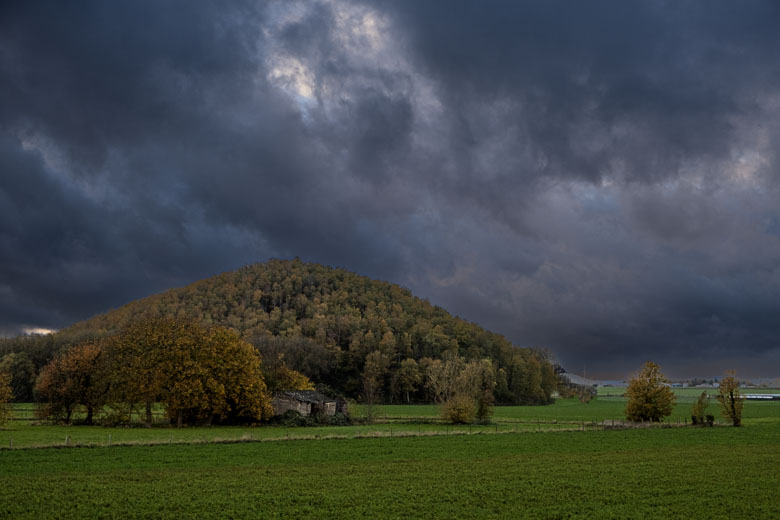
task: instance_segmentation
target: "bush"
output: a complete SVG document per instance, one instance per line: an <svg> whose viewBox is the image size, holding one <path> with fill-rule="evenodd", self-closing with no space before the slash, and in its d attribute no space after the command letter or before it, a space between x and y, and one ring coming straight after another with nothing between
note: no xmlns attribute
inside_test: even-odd
<svg viewBox="0 0 780 520"><path fill-rule="evenodd" d="M442 414L442 418L454 424L467 424L473 422L476 411L476 402L472 397L462 394L456 394L443 405Z"/></svg>
<svg viewBox="0 0 780 520"><path fill-rule="evenodd" d="M353 424L349 416L342 413L337 413L328 418L328 424L334 426L347 426Z"/></svg>
<svg viewBox="0 0 780 520"><path fill-rule="evenodd" d="M705 424L705 412L707 407L709 403L709 398L706 391L703 391L699 397L692 407L692 422L694 425L699 424Z"/></svg>
<svg viewBox="0 0 780 520"><path fill-rule="evenodd" d="M276 417L281 425L291 427L301 427L312 426L316 424L316 420L310 416L303 416L298 412L294 410L286 410L283 415Z"/></svg>

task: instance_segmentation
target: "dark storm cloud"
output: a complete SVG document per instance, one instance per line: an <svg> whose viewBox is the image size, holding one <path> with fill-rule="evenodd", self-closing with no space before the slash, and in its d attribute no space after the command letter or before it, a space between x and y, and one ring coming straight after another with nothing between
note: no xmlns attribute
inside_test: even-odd
<svg viewBox="0 0 780 520"><path fill-rule="evenodd" d="M404 284L447 309L509 336L517 344L551 347L565 365L618 376L649 357L690 374L736 367L756 373L778 373L780 261L777 150L780 127L778 6L773 2L532 2L372 2L325 0L316 2L156 2L6 3L0 10L0 331L8 334L26 326L58 327L145 295L271 256L298 256Z"/></svg>

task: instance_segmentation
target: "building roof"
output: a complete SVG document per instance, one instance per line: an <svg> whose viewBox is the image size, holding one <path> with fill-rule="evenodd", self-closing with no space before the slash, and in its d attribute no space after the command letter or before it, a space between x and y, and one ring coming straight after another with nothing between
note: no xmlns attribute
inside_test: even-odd
<svg viewBox="0 0 780 520"><path fill-rule="evenodd" d="M336 402L336 399L330 398L314 390L291 390L280 392L280 396L291 398L301 402L316 404L320 404L328 402Z"/></svg>

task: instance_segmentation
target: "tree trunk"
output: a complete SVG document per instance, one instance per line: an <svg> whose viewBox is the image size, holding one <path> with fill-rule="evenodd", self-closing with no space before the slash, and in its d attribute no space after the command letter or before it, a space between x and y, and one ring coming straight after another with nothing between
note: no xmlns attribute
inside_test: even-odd
<svg viewBox="0 0 780 520"><path fill-rule="evenodd" d="M89 406L87 408L87 414L85 422L86 425L92 425L93 423L93 407Z"/></svg>
<svg viewBox="0 0 780 520"><path fill-rule="evenodd" d="M145 408L146 418L145 425L147 428L151 428L152 424L152 403L150 402L146 402Z"/></svg>
<svg viewBox="0 0 780 520"><path fill-rule="evenodd" d="M181 410L179 410L177 414L177 428L181 428L183 425L183 411Z"/></svg>

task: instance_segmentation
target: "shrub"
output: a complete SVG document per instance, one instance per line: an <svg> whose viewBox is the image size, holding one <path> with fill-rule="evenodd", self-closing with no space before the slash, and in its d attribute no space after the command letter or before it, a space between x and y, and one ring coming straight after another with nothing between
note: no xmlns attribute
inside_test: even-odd
<svg viewBox="0 0 780 520"><path fill-rule="evenodd" d="M328 424L335 426L347 426L353 424L349 416L342 413L337 413L328 418Z"/></svg>
<svg viewBox="0 0 780 520"><path fill-rule="evenodd" d="M471 397L464 394L456 394L444 403L442 410L442 418L454 424L467 424L473 422L476 411L476 401Z"/></svg>
<svg viewBox="0 0 780 520"><path fill-rule="evenodd" d="M707 391L703 391L695 403L693 404L691 413L692 417L691 416L693 425L700 424L704 424L705 420L705 412L707 407L709 403L709 398L706 392Z"/></svg>

